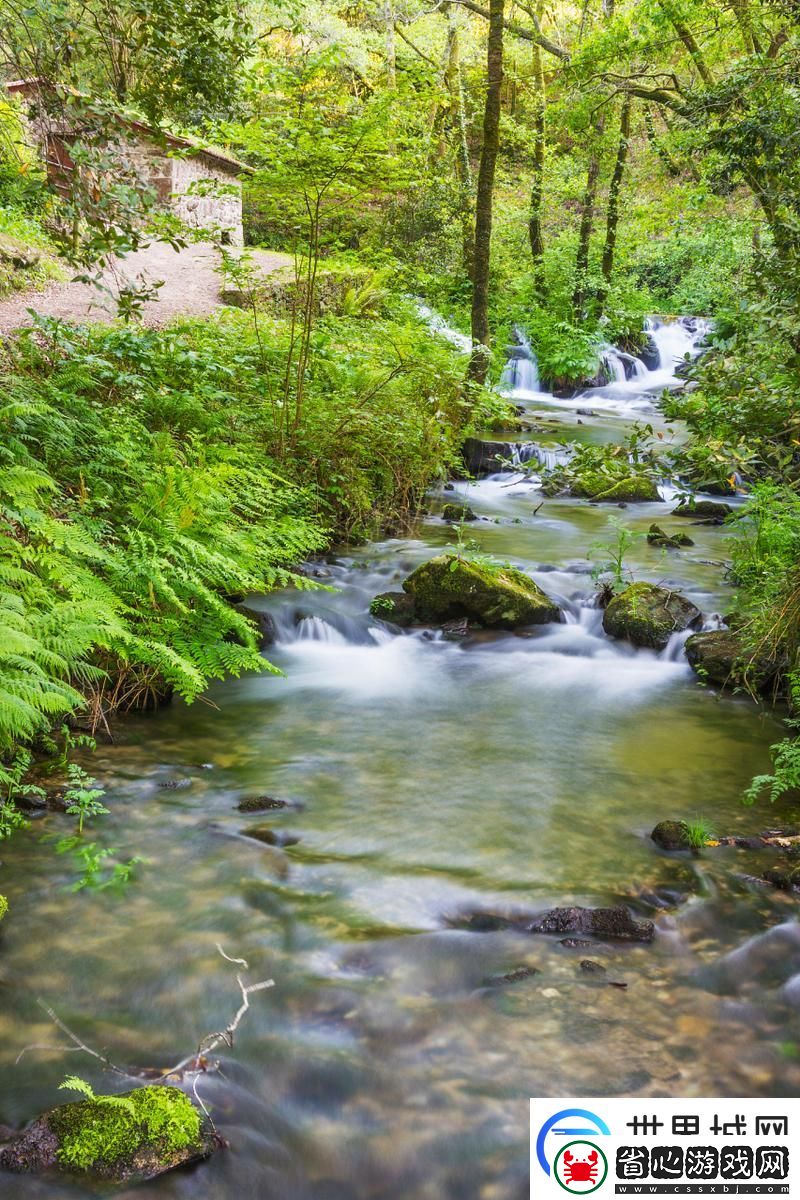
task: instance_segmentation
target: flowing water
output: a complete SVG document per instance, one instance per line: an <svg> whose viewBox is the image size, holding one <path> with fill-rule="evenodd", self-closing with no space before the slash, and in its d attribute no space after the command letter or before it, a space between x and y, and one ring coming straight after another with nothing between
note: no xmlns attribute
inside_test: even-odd
<svg viewBox="0 0 800 1200"><path fill-rule="evenodd" d="M92 760L113 812L95 826L99 840L146 860L127 893L68 893L69 867L42 839L68 829L67 819L51 813L4 849L3 888L12 903L0 950L1 1120L16 1126L52 1104L62 1077L75 1071L108 1089L94 1059L57 1050L20 1053L27 1044L64 1042L34 1002L40 996L92 1045L137 1068L169 1066L229 1019L239 1002L232 968L214 947L250 961L252 979L275 978L275 989L257 995L221 1071L199 1085L231 1147L191 1173L174 1173L149 1186L155 1196L264 1200L519 1200L527 1195L527 1100L536 1095L796 1095L800 1086L799 935L791 899L751 881L765 862L752 852L719 848L696 858L660 854L647 836L658 819L704 816L722 833L750 832L787 818L783 810L745 811L738 797L753 773L764 769L779 723L749 701L705 691L687 667L679 638L661 655L609 641L594 605L587 553L617 509L541 497L535 480L518 473L456 486L481 517L469 530L485 551L524 567L565 607L566 620L524 636L479 634L459 644L422 632L400 634L368 616L369 601L452 540L452 531L434 514L410 537L335 554L310 573L331 590L254 599L275 620L277 643L268 654L286 675L251 677L212 688L209 701L127 721ZM634 415L659 423L656 391L673 378L674 359L695 348L699 330L686 324L654 330L663 358L654 369L564 402L530 387L515 392L514 401L553 421L551 444L575 435L616 440ZM655 943L570 949L554 938L454 928L460 914L476 909L533 912L564 904L622 903L658 923ZM723 575L724 530L693 526L694 548L664 553L637 541L631 564L637 576L683 589L712 620L732 599ZM6 1176L0 1186L10 1200L87 1195L86 1187ZM669 503L629 506L621 516L637 530L668 519ZM284 810L251 815L236 811L240 798L265 793L290 802ZM246 836L258 824L298 842L280 849ZM497 977L522 967L539 972L498 986ZM605 977L580 970L586 956L606 966Z"/></svg>

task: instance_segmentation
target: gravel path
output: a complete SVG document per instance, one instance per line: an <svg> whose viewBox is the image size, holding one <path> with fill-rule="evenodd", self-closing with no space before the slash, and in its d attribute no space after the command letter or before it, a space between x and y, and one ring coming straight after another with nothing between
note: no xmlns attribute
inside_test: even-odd
<svg viewBox="0 0 800 1200"><path fill-rule="evenodd" d="M161 326L180 315L207 316L221 306L220 292L222 279L214 270L219 258L212 245L201 243L176 251L166 243L157 242L144 249L130 255L120 263L119 270L131 278L143 273L149 281L164 280L157 300L146 303L142 315L143 324L153 327ZM41 314L76 322L109 322L115 315L113 303L93 286L72 282L57 282L40 291L17 293L0 301L0 335L30 324L30 308ZM273 252L253 250L253 262L265 275L291 266L291 256Z"/></svg>

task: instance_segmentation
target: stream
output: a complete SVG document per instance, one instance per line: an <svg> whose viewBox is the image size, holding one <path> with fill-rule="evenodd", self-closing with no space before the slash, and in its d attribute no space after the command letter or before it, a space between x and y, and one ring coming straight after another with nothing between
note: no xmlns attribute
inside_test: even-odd
<svg viewBox="0 0 800 1200"><path fill-rule="evenodd" d="M603 632L587 555L615 514L638 531L657 521L672 529L673 491L665 485L662 503L615 506L541 497L537 477L506 472L437 493L414 535L335 553L309 569L334 591L276 594L249 601L273 615L278 638L267 655L286 675L250 677L214 686L205 702L126 720L115 745L101 745L87 765L104 784L111 813L93 826L98 841L145 860L126 892L70 893L71 865L43 840L71 829L69 819L51 812L2 848L3 886L11 905L0 948L0 1121L17 1126L55 1103L63 1076L77 1072L105 1091L111 1081L88 1056L22 1048L64 1041L34 1002L40 996L82 1037L123 1065L162 1068L192 1052L201 1037L226 1025L240 1001L233 968L215 949L250 962L249 979L274 978L275 988L256 996L219 1074L200 1079L200 1091L231 1146L197 1169L163 1176L148 1191L161 1198L284 1200L520 1200L528 1196L528 1099L532 1096L792 1096L800 1094L800 933L792 898L752 881L770 856L723 847L693 856L661 854L648 836L659 819L705 817L720 834L753 833L789 818L781 806L745 810L739 797L753 774L766 769L781 723L751 701L706 690L687 666L679 638L662 655L609 640ZM369 601L454 540L453 530L436 514L443 501L461 498L482 518L467 527L484 552L522 567L565 608L566 620L525 635L477 633L458 643L424 631L400 633L369 616ZM612 383L563 400L541 392L532 359L516 359L505 383L537 426L529 469L571 438L615 442L638 419L673 437L657 408L658 392L675 381L675 361L697 349L702 323L652 323L659 360L652 368L611 358ZM556 937L456 928L459 916L475 908L537 913L557 905L617 905L657 921L655 942L569 948ZM692 525L693 548L665 552L637 539L627 563L637 577L681 589L711 621L731 604L723 569L725 530ZM85 1196L88 1188L45 1179L4 1177L0 1189L7 1200ZM284 809L250 815L236 810L241 798L265 794L289 801ZM245 835L248 827L266 825L295 844L271 847ZM586 957L605 966L605 975L580 969ZM524 967L537 969L511 982L498 978Z"/></svg>

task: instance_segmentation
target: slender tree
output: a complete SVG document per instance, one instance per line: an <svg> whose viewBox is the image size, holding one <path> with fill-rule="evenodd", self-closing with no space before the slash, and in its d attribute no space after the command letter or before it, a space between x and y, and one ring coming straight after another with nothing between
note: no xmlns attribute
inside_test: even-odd
<svg viewBox="0 0 800 1200"><path fill-rule="evenodd" d="M488 371L488 353L489 335L488 302L494 183L499 144L503 63L504 0L490 0L487 63L487 83L483 127L483 138L476 192L473 283L471 326L473 349L468 372L469 378L480 383L484 382Z"/></svg>
<svg viewBox="0 0 800 1200"><path fill-rule="evenodd" d="M600 159L600 144L604 130L605 118L601 112L596 121L594 127L594 140L588 165L586 184L580 206L580 221L578 245L576 257L575 278L572 305L576 320L581 318L586 300L590 247L593 229L598 186L601 166Z"/></svg>
<svg viewBox="0 0 800 1200"><path fill-rule="evenodd" d="M546 146L546 95L542 51L540 45L533 44L533 73L534 95L533 125L534 139L533 172L530 197L529 238L533 262L534 289L539 298L544 298L545 292L544 267L544 243L542 221L542 211ZM539 3L539 16L543 6Z"/></svg>
<svg viewBox="0 0 800 1200"><path fill-rule="evenodd" d="M628 155L630 142L632 98L626 95L622 102L618 148L608 196L606 224L606 235L602 258L602 281L599 298L600 311L602 311L612 278L617 237L620 197Z"/></svg>
<svg viewBox="0 0 800 1200"><path fill-rule="evenodd" d="M448 7L448 30L446 46L445 80L450 102L450 125L451 137L455 142L456 169L459 197L459 209L462 233L462 261L466 273L471 280L473 273L473 233L471 203L472 181L472 169L469 152L460 51L460 31L455 9Z"/></svg>

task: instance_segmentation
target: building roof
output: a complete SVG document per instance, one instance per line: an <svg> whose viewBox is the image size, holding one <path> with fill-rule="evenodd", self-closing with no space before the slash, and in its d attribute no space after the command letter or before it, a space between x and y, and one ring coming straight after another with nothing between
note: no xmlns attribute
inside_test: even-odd
<svg viewBox="0 0 800 1200"><path fill-rule="evenodd" d="M191 151L191 157L198 157L207 159L220 168L234 174L253 174L253 168L224 151L204 144L197 139L186 135L178 135L156 128L120 109L115 115L121 124L141 136L162 142L169 148ZM41 90L53 90L54 85L42 79L33 78L6 82L4 86L7 93L29 99ZM86 95L68 85L57 85L75 96L80 97Z"/></svg>

